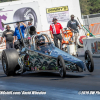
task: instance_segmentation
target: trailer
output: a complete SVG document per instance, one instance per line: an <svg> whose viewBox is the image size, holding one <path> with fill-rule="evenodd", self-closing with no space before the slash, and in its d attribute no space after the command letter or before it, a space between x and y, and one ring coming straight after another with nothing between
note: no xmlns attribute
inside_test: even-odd
<svg viewBox="0 0 100 100"><path fill-rule="evenodd" d="M63 28L66 28L67 27L67 23L70 18L70 15L73 14L76 16L75 19L79 18L82 24L81 16L81 12L80 9L79 0L74 0L76 1L70 0L71 1L67 0L63 0L63 3L62 0L32 0L18 0L20 1L16 1L0 3L0 33L2 34L5 29L6 25L4 28L1 26L1 21L3 21L5 23L13 22L17 21L26 20L30 18L30 16L33 20L32 25L36 27L37 32L40 33L49 34L47 35L51 38L49 31L49 27L52 22L53 17L56 17L61 24L62 24ZM12 25L10 25L10 26L12 30L15 30L16 24ZM26 26L28 22L25 22ZM74 5L77 5L75 8Z"/></svg>
<svg viewBox="0 0 100 100"><path fill-rule="evenodd" d="M81 17L81 13L80 9L79 0L74 0L76 1L70 0L71 1L67 0L63 0L63 3L62 0L33 0L21 0L19 1L8 2L4 3L0 3L0 16L4 16L0 20L6 21L4 22L7 23L15 21L26 20L25 18L29 19L27 18L29 17L33 17L34 21L33 20L33 25L35 25L37 29L37 31L44 31L49 30L49 27L52 22L52 18L55 17L57 17L58 21L61 23L64 28L67 27L67 23L70 18L70 15L73 14L76 16L75 19L77 19L77 17L81 20L81 24L82 22ZM11 25L11 28L14 29L14 27L17 25ZM0 26L0 30L4 31L5 30L1 28L1 24ZM76 5L76 7L73 6Z"/></svg>

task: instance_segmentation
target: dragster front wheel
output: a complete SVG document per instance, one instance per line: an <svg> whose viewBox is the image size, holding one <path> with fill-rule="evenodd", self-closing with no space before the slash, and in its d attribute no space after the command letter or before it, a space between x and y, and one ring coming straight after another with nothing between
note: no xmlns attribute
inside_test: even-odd
<svg viewBox="0 0 100 100"><path fill-rule="evenodd" d="M91 54L89 50L86 50L85 53L85 58L86 66L89 72L93 72L94 70L94 62Z"/></svg>
<svg viewBox="0 0 100 100"><path fill-rule="evenodd" d="M66 75L66 70L65 63L61 55L59 55L57 59L57 63L59 68L59 73L62 78L64 78Z"/></svg>

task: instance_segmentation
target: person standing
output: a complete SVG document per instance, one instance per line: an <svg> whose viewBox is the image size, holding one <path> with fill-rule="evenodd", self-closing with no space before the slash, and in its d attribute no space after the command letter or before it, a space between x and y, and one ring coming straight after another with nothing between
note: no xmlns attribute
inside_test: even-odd
<svg viewBox="0 0 100 100"><path fill-rule="evenodd" d="M8 24L6 27L6 31L3 32L1 39L1 44L3 40L3 38L6 38L6 49L13 48L14 46L14 31L9 29L11 28Z"/></svg>
<svg viewBox="0 0 100 100"><path fill-rule="evenodd" d="M18 23L17 26L15 29L14 36L15 36L15 40L17 40L17 38L20 42L21 38L20 33L18 27ZM20 25L21 32L24 39L25 30L26 28L26 24L22 22L20 23L23 25Z"/></svg>
<svg viewBox="0 0 100 100"><path fill-rule="evenodd" d="M34 35L36 35L36 29L33 25L32 27L32 22L28 22L28 25L26 29L26 38L28 45L31 45L31 37Z"/></svg>
<svg viewBox="0 0 100 100"><path fill-rule="evenodd" d="M79 32L77 28L78 26L80 30L81 29L78 22L76 22L78 21L73 18L76 16L72 15L71 16L71 20L69 20L67 26L73 33L73 41L75 44L76 46L77 44L77 39L79 35Z"/></svg>
<svg viewBox="0 0 100 100"><path fill-rule="evenodd" d="M32 23L30 22L28 22L28 25L26 29L26 37L30 37L29 30L32 25Z"/></svg>
<svg viewBox="0 0 100 100"><path fill-rule="evenodd" d="M62 37L60 33L60 29L63 34L63 28L61 24L59 23L58 23L56 18L53 18L52 22L53 20L53 22L50 26L50 31L49 29L51 36L51 38L55 40L54 41L55 46L59 48L58 43L58 38L60 41L60 49L62 49Z"/></svg>
<svg viewBox="0 0 100 100"><path fill-rule="evenodd" d="M21 50L23 45L24 45L22 41L18 27L19 24L20 26L20 30L23 38L24 40L25 35L24 37L26 26L26 24L22 22L16 24L17 26L15 29L14 35L15 37L15 41L16 41L14 45L15 49L17 44L18 46L17 50L18 49ZM17 42L17 40L18 40L18 41Z"/></svg>
<svg viewBox="0 0 100 100"><path fill-rule="evenodd" d="M32 23L30 22L28 22L28 25L26 29L26 37L33 37L31 36L36 34L36 29L33 25L32 27Z"/></svg>

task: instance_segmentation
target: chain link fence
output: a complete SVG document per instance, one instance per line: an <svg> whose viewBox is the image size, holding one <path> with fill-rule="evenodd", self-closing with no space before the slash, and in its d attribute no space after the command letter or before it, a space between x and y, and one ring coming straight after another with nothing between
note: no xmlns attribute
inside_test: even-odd
<svg viewBox="0 0 100 100"><path fill-rule="evenodd" d="M89 31L95 35L100 34L100 13L99 13L97 14L83 15L82 17L83 21L83 25L89 30L91 30Z"/></svg>

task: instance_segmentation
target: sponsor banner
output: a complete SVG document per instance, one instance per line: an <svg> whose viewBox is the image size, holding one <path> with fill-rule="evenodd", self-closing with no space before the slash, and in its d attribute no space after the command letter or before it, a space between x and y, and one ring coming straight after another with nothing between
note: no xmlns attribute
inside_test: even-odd
<svg viewBox="0 0 100 100"><path fill-rule="evenodd" d="M62 7L48 8L46 10L47 15L46 13L47 17L47 19L48 23L52 23L52 19L55 18L57 18L58 22L67 22L69 19L69 13L68 6L62 6Z"/></svg>
<svg viewBox="0 0 100 100"><path fill-rule="evenodd" d="M1 33L6 29L2 27L1 22L8 23L17 21L26 20L30 18L34 19L33 20L32 25L34 25L36 27L37 31L41 31L42 30L41 27L42 26L41 23L40 15L39 11L38 2L36 1L37 2L32 2L20 4L10 5L2 7L0 7L0 33ZM16 24L10 24L12 30L15 30ZM28 22L25 22L26 25Z"/></svg>
<svg viewBox="0 0 100 100"><path fill-rule="evenodd" d="M53 13L65 11L68 11L68 6L63 6L61 7L49 8L46 9L46 12L49 13Z"/></svg>

